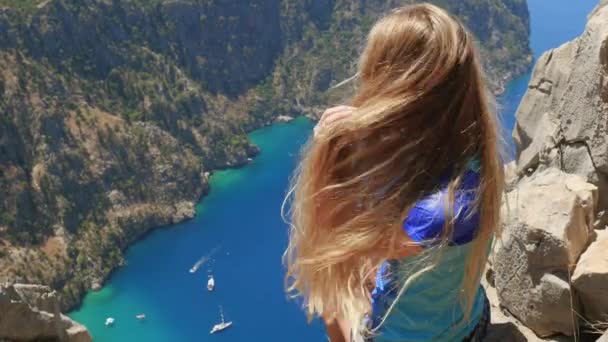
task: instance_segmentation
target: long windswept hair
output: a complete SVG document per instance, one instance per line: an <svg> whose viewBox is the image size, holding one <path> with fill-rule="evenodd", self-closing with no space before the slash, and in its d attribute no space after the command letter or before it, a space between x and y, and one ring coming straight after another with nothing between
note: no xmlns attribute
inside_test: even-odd
<svg viewBox="0 0 608 342"><path fill-rule="evenodd" d="M454 195L469 161L476 158L480 161L480 181L476 204L480 214L480 226L468 258L462 288L463 309L466 315L470 312L487 256L489 244L499 225L500 199L503 181L503 168L499 155L499 134L492 100L486 87L472 36L460 22L438 7L427 4L405 6L395 10L377 22L369 34L366 47L360 59L358 88L350 104L356 108L350 117L329 123L321 129L306 147L287 200L290 205L290 241L284 257L287 268L287 291L295 296L302 296L309 315L338 316L348 321L356 329L363 329L358 324L370 310L370 284L378 267L390 257L404 238L402 224L412 206L426 193L437 189L442 176L451 175L448 187L447 213L453 218ZM452 220L446 220L442 248L452 232Z"/></svg>

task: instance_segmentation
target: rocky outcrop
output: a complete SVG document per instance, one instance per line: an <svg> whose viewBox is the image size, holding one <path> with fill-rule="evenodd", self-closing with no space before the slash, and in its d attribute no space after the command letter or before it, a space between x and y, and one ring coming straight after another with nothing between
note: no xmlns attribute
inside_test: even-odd
<svg viewBox="0 0 608 342"><path fill-rule="evenodd" d="M572 282L581 303L582 309L582 313L587 320L593 323L608 323L608 231L598 231L598 237L581 256L577 264L572 278Z"/></svg>
<svg viewBox="0 0 608 342"><path fill-rule="evenodd" d="M513 134L518 149L517 164L518 174L523 174L550 167L556 167L566 172L580 175L600 188L599 208L608 207L608 39L608 7L603 1L590 17L584 33L578 38L544 54L537 62L526 94L516 114L517 124Z"/></svg>
<svg viewBox="0 0 608 342"><path fill-rule="evenodd" d="M491 283L484 281L484 287L490 303L491 313L491 323L488 329L487 335L484 341L491 342L566 342L565 338L539 338L534 332L519 321L508 312L503 309L500 304L496 289Z"/></svg>
<svg viewBox="0 0 608 342"><path fill-rule="evenodd" d="M195 207L193 202L184 201L177 204L176 207L175 213L172 218L173 223L177 223L185 220L193 218L195 215Z"/></svg>
<svg viewBox="0 0 608 342"><path fill-rule="evenodd" d="M515 187L518 181L517 170L517 166L514 160L511 162L507 163L504 168L505 191L509 192Z"/></svg>
<svg viewBox="0 0 608 342"><path fill-rule="evenodd" d="M503 209L505 222L502 240L498 242L493 258L492 272L495 282L499 304L505 313L514 317L541 337L556 335L576 336L585 331L597 331L608 322L608 238L605 231L608 210L608 1L603 0L590 16L584 33L578 38L544 54L536 64L528 90L516 114L517 122L513 135L517 146L517 158L515 166L511 165L506 170L509 177Z"/></svg>
<svg viewBox="0 0 608 342"><path fill-rule="evenodd" d="M56 292L45 286L16 284L5 284L0 286L0 341L47 341L70 342L89 342L93 340L85 327L63 315L59 311L60 307Z"/></svg>
<svg viewBox="0 0 608 342"><path fill-rule="evenodd" d="M576 326L573 322L573 310L579 311L575 297L570 288L569 277L580 255L586 248L594 235L593 226L594 211L597 198L597 189L594 185L587 183L581 177L564 173L556 169L548 169L520 181L514 189L507 194L503 208L504 225L502 238L498 243L493 265L496 288L501 305L540 336L549 336L559 333L571 336L576 332Z"/></svg>

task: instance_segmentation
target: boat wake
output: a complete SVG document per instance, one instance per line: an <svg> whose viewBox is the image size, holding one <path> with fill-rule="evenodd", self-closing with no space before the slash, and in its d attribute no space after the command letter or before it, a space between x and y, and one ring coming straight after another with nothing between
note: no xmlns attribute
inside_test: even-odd
<svg viewBox="0 0 608 342"><path fill-rule="evenodd" d="M190 270L190 273L194 273L203 265L210 260L213 255L220 249L220 246L216 246L218 247L213 248L207 255L203 256L194 264Z"/></svg>

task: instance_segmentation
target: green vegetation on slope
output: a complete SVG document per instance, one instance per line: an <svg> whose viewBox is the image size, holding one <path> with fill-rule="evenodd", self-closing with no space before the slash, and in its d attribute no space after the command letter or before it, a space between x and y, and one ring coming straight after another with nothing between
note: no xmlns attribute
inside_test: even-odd
<svg viewBox="0 0 608 342"><path fill-rule="evenodd" d="M64 306L73 305L90 284L104 278L122 259L122 250L151 227L175 222L188 216L193 202L206 191L208 170L245 164L258 150L248 142L244 133L270 123L278 114L315 115L323 106L340 100L346 94L326 91L334 84L352 75L365 35L376 18L391 8L413 1L383 0L257 0L223 2L211 0L52 0L45 2L0 0L0 26L0 194L0 280L46 283L64 292ZM478 35L486 66L495 88L528 66L528 11L523 0L466 0L457 2L436 0L457 15Z"/></svg>
<svg viewBox="0 0 608 342"><path fill-rule="evenodd" d="M333 85L352 76L356 68L356 58L363 48L365 37L377 17L393 8L418 1L390 0L372 0L362 1L336 0L322 3L333 3L333 15L323 21L316 23L309 18L301 18L306 15L306 3L284 6L284 17L296 19L286 24L292 27L297 27L301 30L293 36L299 39L286 47L286 52L279 57L275 71L266 81L262 89L273 89L274 93L264 93L272 98L265 110L290 111L302 111L313 115L321 110L320 105L344 99L344 91L326 91ZM523 72L528 68L531 61L531 55L529 47L529 17L525 0L473 0L461 1L432 0L429 1L447 9L462 20L465 24L478 38L483 62L492 88L496 92L501 92L506 82L514 76Z"/></svg>
<svg viewBox="0 0 608 342"><path fill-rule="evenodd" d="M48 1L44 0L0 0L0 8L7 7L25 11L28 12L34 12L39 6Z"/></svg>

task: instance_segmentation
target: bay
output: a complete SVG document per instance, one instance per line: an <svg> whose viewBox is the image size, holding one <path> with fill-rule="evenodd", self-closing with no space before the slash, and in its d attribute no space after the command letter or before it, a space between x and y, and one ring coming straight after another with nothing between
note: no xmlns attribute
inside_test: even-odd
<svg viewBox="0 0 608 342"><path fill-rule="evenodd" d="M190 221L155 230L126 251L127 266L118 269L106 283L102 291L89 293L85 298L81 307L70 313L71 317L85 324L93 335L95 341L103 342L144 341L156 342L175 341L223 341L227 342L250 341L326 341L319 321L308 325L300 307L285 296L283 289L283 270L281 258L287 239L286 226L280 216L280 207L288 186L288 179L294 169L298 152L310 134L313 124L305 118L299 118L289 123L277 124L251 133L250 137L263 151L251 164L243 168L216 172L211 178L211 192L197 205L197 216ZM587 15L598 1L587 0L529 0L531 19L531 45L536 59L543 52L578 36L583 30ZM504 132L508 140L515 121L515 112L528 84L530 72L511 81L504 95L499 98ZM231 328L217 335L209 335L209 330L218 321L220 304L223 308L226 319L235 322ZM194 274L188 273L193 263L217 248L217 252ZM213 293L206 290L207 274L210 270L216 279L216 289ZM110 316L117 320L114 326L106 327L103 322ZM146 313L147 319L139 322L134 315Z"/></svg>

